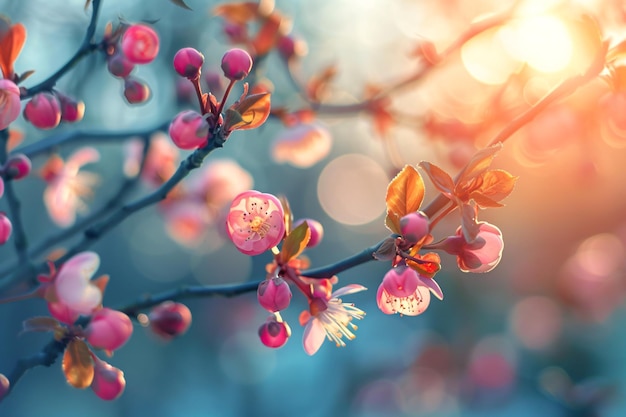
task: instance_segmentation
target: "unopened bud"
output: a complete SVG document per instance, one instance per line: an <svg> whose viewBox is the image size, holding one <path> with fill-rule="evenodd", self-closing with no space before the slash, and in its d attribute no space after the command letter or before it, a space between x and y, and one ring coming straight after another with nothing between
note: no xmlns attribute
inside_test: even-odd
<svg viewBox="0 0 626 417"><path fill-rule="evenodd" d="M278 321L275 316L271 315L264 324L260 326L258 333L261 341L266 347L277 348L282 347L287 341L291 335L291 329L287 323L282 321Z"/></svg>
<svg viewBox="0 0 626 417"><path fill-rule="evenodd" d="M173 64L176 71L180 76L190 79L195 79L199 77L204 60L204 55L192 47L187 47L179 50L174 57Z"/></svg>
<svg viewBox="0 0 626 417"><path fill-rule="evenodd" d="M249 53L242 49L235 48L226 52L223 57L221 63L221 67L224 73L225 77L233 81L238 81L248 76L253 64L252 59Z"/></svg>
<svg viewBox="0 0 626 417"><path fill-rule="evenodd" d="M129 104L137 104L142 103L146 101L150 98L150 89L147 84L134 78L130 77L125 79L124 90L124 95L126 99Z"/></svg>
<svg viewBox="0 0 626 417"><path fill-rule="evenodd" d="M169 134L177 148L188 150L198 148L206 145L208 141L209 131L209 123L198 113L191 110L185 110L178 114L172 121L169 128Z"/></svg>
<svg viewBox="0 0 626 417"><path fill-rule="evenodd" d="M61 117L61 108L60 103L56 96L50 93L45 92L36 94L26 105L23 112L24 118L36 127L42 129L51 129L55 127L60 123Z"/></svg>
<svg viewBox="0 0 626 417"><path fill-rule="evenodd" d="M285 309L289 306L292 294L288 284L285 280L279 277L275 277L261 282L258 287L257 296L259 302L261 306L270 312L277 312Z"/></svg>
<svg viewBox="0 0 626 417"><path fill-rule="evenodd" d="M184 304L167 301L157 306L150 312L149 317L150 326L153 332L158 335L167 340L174 338L183 334L188 330L192 320L192 316L190 311Z"/></svg>
<svg viewBox="0 0 626 417"><path fill-rule="evenodd" d="M31 171L32 166L30 159L26 155L22 154L17 154L12 156L11 156L4 166L4 170L7 176L14 180L18 180L28 176Z"/></svg>

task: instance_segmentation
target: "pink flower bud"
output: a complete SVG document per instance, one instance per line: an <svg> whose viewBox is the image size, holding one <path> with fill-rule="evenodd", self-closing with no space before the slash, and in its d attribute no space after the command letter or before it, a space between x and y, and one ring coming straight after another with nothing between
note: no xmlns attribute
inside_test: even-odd
<svg viewBox="0 0 626 417"><path fill-rule="evenodd" d="M423 239L429 232L430 225L428 216L423 213L418 211L418 212L409 213L400 219L400 227L403 238L410 244L412 245Z"/></svg>
<svg viewBox="0 0 626 417"><path fill-rule="evenodd" d="M165 339L168 340L183 334L188 330L192 320L192 316L190 311L184 304L167 301L153 308L149 315L150 326L153 332Z"/></svg>
<svg viewBox="0 0 626 417"><path fill-rule="evenodd" d="M61 94L57 93L57 96L60 102L61 106L61 120L70 123L81 121L84 115L85 107L84 102L75 100L74 98Z"/></svg>
<svg viewBox="0 0 626 417"><path fill-rule="evenodd" d="M209 123L198 113L191 110L186 110L179 113L172 121L169 128L169 134L173 142L178 148L187 150L200 148L204 146L208 143L209 131Z"/></svg>
<svg viewBox="0 0 626 417"><path fill-rule="evenodd" d="M159 39L157 33L151 28L142 24L134 24L127 28L122 38L121 44L123 53L129 61L135 64L146 64L152 61L157 56L159 49Z"/></svg>
<svg viewBox="0 0 626 417"><path fill-rule="evenodd" d="M285 309L289 306L292 295L292 293L287 282L283 279L279 277L275 277L268 280L263 281L258 285L257 296L258 300L262 307L271 312L277 312Z"/></svg>
<svg viewBox="0 0 626 417"><path fill-rule="evenodd" d="M307 51L307 47L303 40L295 39L290 36L283 36L278 40L277 47L279 53L284 60L289 60L296 57L306 55Z"/></svg>
<svg viewBox="0 0 626 417"><path fill-rule="evenodd" d="M102 308L94 313L89 324L85 330L85 335L87 340L94 348L103 349L110 351L114 351L123 345L128 340L131 335L133 330L133 326L131 321L127 315L121 312L107 308Z"/></svg>
<svg viewBox="0 0 626 417"><path fill-rule="evenodd" d="M93 380L91 384L91 388L98 397L104 400L113 400L119 397L124 391L126 382L122 371L101 360L96 359L95 363Z"/></svg>
<svg viewBox="0 0 626 417"><path fill-rule="evenodd" d="M134 78L130 77L125 79L124 88L124 95L126 99L129 104L137 104L145 102L149 99L151 94L149 86L145 83Z"/></svg>
<svg viewBox="0 0 626 417"><path fill-rule="evenodd" d="M252 67L252 59L248 52L242 49L235 48L226 52L223 57L221 63L221 67L224 73L225 77L233 81L239 81L246 77L249 73Z"/></svg>
<svg viewBox="0 0 626 417"><path fill-rule="evenodd" d="M238 24L234 23L226 22L223 28L224 33L229 39L230 43L234 44L238 44L246 42L248 35L247 29L245 24Z"/></svg>
<svg viewBox="0 0 626 417"><path fill-rule="evenodd" d="M7 395L10 390L10 382L7 377L3 374L0 374L0 400L1 400Z"/></svg>
<svg viewBox="0 0 626 417"><path fill-rule="evenodd" d="M21 108L20 91L18 86L13 82L7 79L0 79L0 130L7 128L19 115Z"/></svg>
<svg viewBox="0 0 626 417"><path fill-rule="evenodd" d="M60 123L61 117L61 108L60 103L56 96L50 93L45 92L36 94L26 105L23 112L24 118L36 127L42 129L50 129L56 127Z"/></svg>
<svg viewBox="0 0 626 417"><path fill-rule="evenodd" d="M295 221L293 225L293 229L294 229L304 222L308 224L310 232L311 232L310 239L306 246L310 248L317 246L321 241L324 234L324 230L322 225L317 221L313 219L305 218L307 219L302 219Z"/></svg>
<svg viewBox="0 0 626 417"><path fill-rule="evenodd" d="M267 347L278 348L283 346L291 335L291 330L288 324L282 321L278 321L276 317L271 315L263 325L261 325L258 331L261 342Z"/></svg>
<svg viewBox="0 0 626 417"><path fill-rule="evenodd" d="M231 205L227 219L227 232L231 240L240 252L249 255L258 255L277 245L282 241L285 229L283 217L284 213L281 203L275 196L253 190L241 193L236 197Z"/></svg>
<svg viewBox="0 0 626 417"><path fill-rule="evenodd" d="M174 57L173 64L176 71L180 76L190 79L195 79L199 77L204 60L204 55L192 47L187 47L179 50Z"/></svg>
<svg viewBox="0 0 626 417"><path fill-rule="evenodd" d="M501 231L495 226L486 222L480 222L478 235L474 241L470 243L466 242L462 232L462 227L458 228L455 236L450 236L438 245L437 248L442 249L449 253L457 256L457 263L460 270L464 272L482 273L491 271L497 266L502 256L503 248L504 244Z"/></svg>
<svg viewBox="0 0 626 417"><path fill-rule="evenodd" d="M114 76L122 78L128 77L134 68L134 64L126 58L125 54L118 52L108 57L107 63L107 68L110 73Z"/></svg>
<svg viewBox="0 0 626 417"><path fill-rule="evenodd" d="M26 155L22 154L18 154L11 156L4 166L4 170L7 176L8 176L14 180L18 180L28 176L30 172L32 167L30 159ZM0 197L2 194L0 191Z"/></svg>
<svg viewBox="0 0 626 417"><path fill-rule="evenodd" d="M6 215L4 213L0 212L0 245L4 245L7 242L11 235L12 231L12 225L10 221Z"/></svg>

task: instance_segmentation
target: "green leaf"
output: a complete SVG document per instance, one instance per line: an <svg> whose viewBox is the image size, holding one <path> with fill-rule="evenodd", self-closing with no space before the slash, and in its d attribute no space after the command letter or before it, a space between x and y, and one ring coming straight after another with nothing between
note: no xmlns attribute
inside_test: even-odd
<svg viewBox="0 0 626 417"><path fill-rule="evenodd" d="M303 251L310 239L311 233L307 222L304 222L292 230L285 240L281 252L282 261L285 263L299 255Z"/></svg>
<svg viewBox="0 0 626 417"><path fill-rule="evenodd" d="M193 10L182 0L170 0L171 2L180 7L184 9L191 10L189 11Z"/></svg>

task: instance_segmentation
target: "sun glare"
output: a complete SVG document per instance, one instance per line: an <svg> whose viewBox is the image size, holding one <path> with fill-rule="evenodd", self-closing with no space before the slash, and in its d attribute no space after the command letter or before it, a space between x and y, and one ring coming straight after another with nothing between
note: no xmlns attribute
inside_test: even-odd
<svg viewBox="0 0 626 417"><path fill-rule="evenodd" d="M512 56L520 61L525 62L531 67L541 72L550 73L560 71L566 68L572 59L573 45L568 29L562 21L556 17L548 15L541 15L520 19L502 30L511 31L511 35L505 44L507 50Z"/></svg>

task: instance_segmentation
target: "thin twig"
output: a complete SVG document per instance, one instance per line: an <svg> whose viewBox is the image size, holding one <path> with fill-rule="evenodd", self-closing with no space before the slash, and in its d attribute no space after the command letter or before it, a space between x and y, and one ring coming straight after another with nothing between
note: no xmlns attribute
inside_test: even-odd
<svg viewBox="0 0 626 417"><path fill-rule="evenodd" d="M80 47L68 62L53 74L45 80L36 85L25 90L21 95L21 99L27 99L40 92L52 90L58 80L77 64L77 63L100 47L100 45L92 42L95 32L101 1L102 0L92 0L92 15L89 24L87 28L85 37Z"/></svg>

